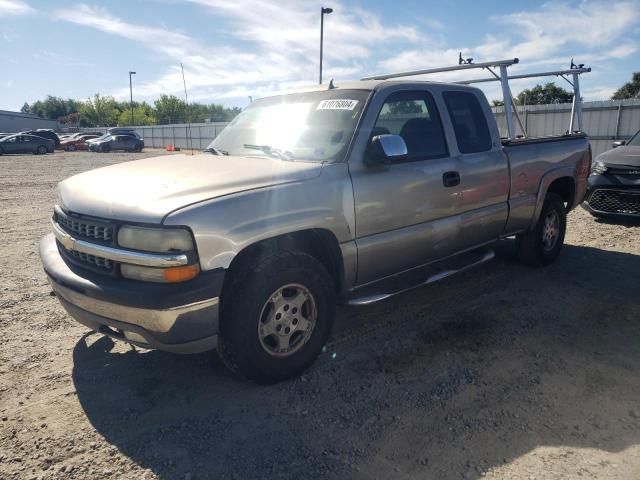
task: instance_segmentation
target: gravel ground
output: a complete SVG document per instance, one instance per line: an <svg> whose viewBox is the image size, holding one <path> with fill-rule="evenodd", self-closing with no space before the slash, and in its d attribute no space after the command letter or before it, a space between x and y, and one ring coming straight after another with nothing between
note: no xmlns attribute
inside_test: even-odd
<svg viewBox="0 0 640 480"><path fill-rule="evenodd" d="M464 274L369 307L339 309L334 334L324 353L304 377L270 387L258 386L233 379L213 355L178 356L154 351L135 350L90 332L69 317L51 294L37 256L37 242L48 230L56 182L75 173L116 162L151 156L157 153L99 155L76 152L41 156L0 156L0 263L4 271L0 279L0 478L112 478L171 479L236 478L477 479L640 479L640 226L597 222L581 209L570 214L566 245L557 263L544 269L531 269L516 263L512 241L499 243L496 260Z"/></svg>

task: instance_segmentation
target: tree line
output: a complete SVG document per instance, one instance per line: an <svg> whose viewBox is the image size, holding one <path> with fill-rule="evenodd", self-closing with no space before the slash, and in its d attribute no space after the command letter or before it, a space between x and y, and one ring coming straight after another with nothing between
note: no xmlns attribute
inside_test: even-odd
<svg viewBox="0 0 640 480"><path fill-rule="evenodd" d="M44 118L58 120L62 125L85 127L139 125L159 125L175 123L186 123L190 121L194 123L230 121L242 110L238 107L228 108L220 104L211 104L191 103L187 105L185 101L173 95L162 95L151 104L144 102L133 102L133 122L131 113L132 109L129 102L116 101L113 97L96 94L93 98L83 101L72 99L66 99L49 95L43 100L39 100L31 104L25 102L21 109L22 113L32 113Z"/></svg>
<svg viewBox="0 0 640 480"><path fill-rule="evenodd" d="M526 89L519 93L514 99L516 105L531 105L546 104L569 103L573 100L573 93L555 85L555 83L551 82L544 85L539 84L530 89ZM631 81L626 83L615 92L610 99L614 100L619 100L633 98L640 98L640 72L633 72ZM502 106L504 105L502 100L492 100L493 106Z"/></svg>

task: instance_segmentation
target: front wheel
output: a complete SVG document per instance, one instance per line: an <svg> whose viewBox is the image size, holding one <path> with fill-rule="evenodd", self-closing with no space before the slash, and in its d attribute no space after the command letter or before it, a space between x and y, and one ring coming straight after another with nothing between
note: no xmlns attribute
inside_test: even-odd
<svg viewBox="0 0 640 480"><path fill-rule="evenodd" d="M232 370L256 382L266 384L278 382L297 375L307 368L319 354L327 339L332 326L335 309L333 282L323 265L313 257L301 252L283 252L266 258L233 278L222 299L222 312L218 352L224 363Z"/></svg>
<svg viewBox="0 0 640 480"><path fill-rule="evenodd" d="M67 147L67 151L72 152L76 150L76 146L72 144Z"/></svg>
<svg viewBox="0 0 640 480"><path fill-rule="evenodd" d="M545 199L540 217L534 229L516 236L516 247L518 256L523 263L533 266L546 265L552 263L558 256L563 246L566 229L566 210L562 198L554 193L548 193Z"/></svg>
<svg viewBox="0 0 640 480"><path fill-rule="evenodd" d="M111 151L111 147L109 145L105 145L101 147L101 152L105 153L109 153Z"/></svg>
<svg viewBox="0 0 640 480"><path fill-rule="evenodd" d="M47 153L47 149L45 146L41 145L37 147L36 152L38 154L43 155Z"/></svg>

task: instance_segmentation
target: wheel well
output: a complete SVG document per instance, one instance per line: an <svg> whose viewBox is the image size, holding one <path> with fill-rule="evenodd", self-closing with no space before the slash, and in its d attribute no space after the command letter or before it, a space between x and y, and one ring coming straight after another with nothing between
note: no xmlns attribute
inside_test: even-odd
<svg viewBox="0 0 640 480"><path fill-rule="evenodd" d="M333 233L324 229L309 229L279 236L260 241L245 248L236 255L229 266L227 278L231 279L235 275L240 274L252 265L276 252L287 251L299 251L309 254L321 262L334 281L334 285L337 291L341 290L344 277L344 268L342 254L337 239ZM227 285L232 282L224 281Z"/></svg>
<svg viewBox="0 0 640 480"><path fill-rule="evenodd" d="M572 177L562 177L553 181L548 188L547 193L551 192L558 194L562 198L566 205L566 210L569 211L573 206L575 195L575 183Z"/></svg>

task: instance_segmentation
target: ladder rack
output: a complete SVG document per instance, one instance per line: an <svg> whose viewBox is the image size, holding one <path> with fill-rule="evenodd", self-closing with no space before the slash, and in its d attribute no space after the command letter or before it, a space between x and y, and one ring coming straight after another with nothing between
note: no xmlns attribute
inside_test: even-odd
<svg viewBox="0 0 640 480"><path fill-rule="evenodd" d="M474 69L487 69L494 77L468 80L453 82L459 84L470 84L497 81L501 83L508 136L508 140L514 140L516 136L513 120L513 114L525 138L527 133L517 112L509 84L509 80L553 76L561 77L573 87L573 97L571 115L568 132L572 133L574 129L574 118L577 118L577 131L582 131L583 127L582 101L580 91L579 74L591 72L591 68L586 67L582 64L575 65L572 58L570 69L562 70L515 75L508 76L507 68L520 62L518 58L478 63L474 63L472 58L464 59L460 52L458 61L458 65L411 71L377 75L363 78L360 80L383 80L413 76ZM572 75L572 81L567 77ZM494 71L497 67L499 74Z"/></svg>

